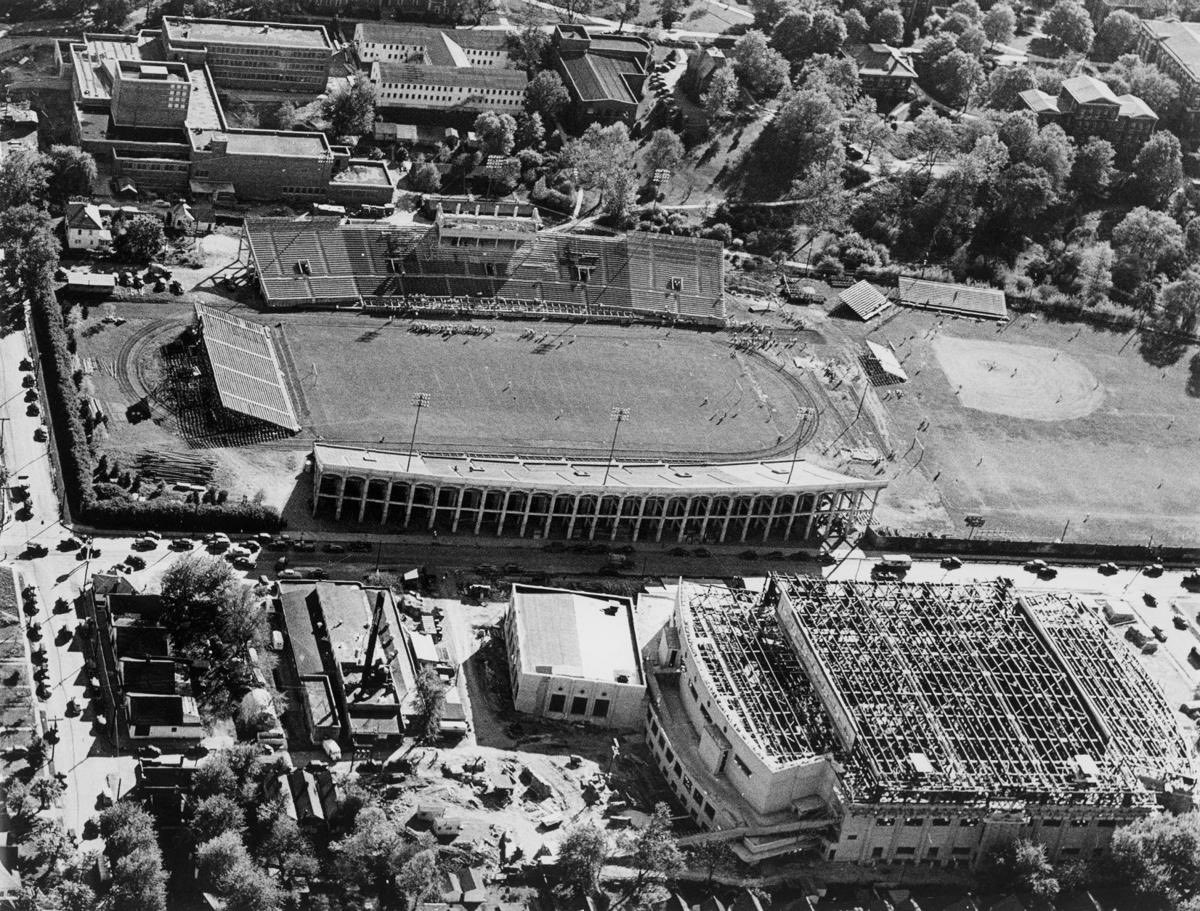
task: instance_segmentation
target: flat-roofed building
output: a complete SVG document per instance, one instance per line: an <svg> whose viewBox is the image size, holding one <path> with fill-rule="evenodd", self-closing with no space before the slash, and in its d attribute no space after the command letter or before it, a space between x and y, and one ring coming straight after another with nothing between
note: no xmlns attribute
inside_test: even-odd
<svg viewBox="0 0 1200 911"><path fill-rule="evenodd" d="M672 621L649 650L649 742L654 760L693 819L712 833L727 833L734 851L749 863L788 854L864 866L974 867L997 845L1020 836L1043 844L1052 862L1102 855L1117 827L1189 800L1195 785L1195 758L1162 694L1137 659L1092 606L1069 593L1020 592L1008 581L948 585L839 581L774 574L759 593L718 585L680 584Z"/></svg>
<svg viewBox="0 0 1200 911"><path fill-rule="evenodd" d="M334 154L324 134L318 133L259 130L237 130L205 131L193 130L188 133L191 155L191 180L215 186L227 185L239 198L255 200L288 199L312 201L326 198L334 169Z"/></svg>
<svg viewBox="0 0 1200 911"><path fill-rule="evenodd" d="M186 121L193 88L187 65L175 62L150 62L138 60L118 60L115 66L112 87L111 116L116 126L137 127L182 127Z"/></svg>
<svg viewBox="0 0 1200 911"><path fill-rule="evenodd" d="M1188 146L1194 148L1200 139L1200 23L1179 21L1175 19L1142 19L1139 23L1140 31L1134 51L1145 61L1154 64L1179 85L1179 137Z"/></svg>
<svg viewBox="0 0 1200 911"><path fill-rule="evenodd" d="M825 534L835 527L851 528L866 524L885 481L854 478L801 461L671 465L664 463L605 463L601 460L535 460L516 458L452 458L316 444L313 450L314 514L361 522L392 523L406 529L562 539L726 542L802 540Z"/></svg>
<svg viewBox="0 0 1200 911"><path fill-rule="evenodd" d="M367 205L383 206L393 202L396 188L395 180L383 162L365 159L351 159L337 169L328 185L328 198L331 203L351 207Z"/></svg>
<svg viewBox="0 0 1200 911"><path fill-rule="evenodd" d="M356 52L363 63L383 62L482 67L517 68L508 53L508 33L503 30L438 28L399 22L360 22L356 25L353 39Z"/></svg>
<svg viewBox="0 0 1200 911"><path fill-rule="evenodd" d="M326 90L334 48L324 27L319 25L187 18L164 16L162 22L162 40L166 56L170 59L206 65L220 87L317 94Z"/></svg>
<svg viewBox="0 0 1200 911"><path fill-rule="evenodd" d="M627 598L514 584L504 625L504 629L514 705L519 712L619 729L641 728L644 717L645 684L631 601Z"/></svg>
<svg viewBox="0 0 1200 911"><path fill-rule="evenodd" d="M529 79L524 71L486 67L377 62L371 64L370 79L377 91L377 105L382 108L417 108L440 111L517 113L524 108L524 92Z"/></svg>

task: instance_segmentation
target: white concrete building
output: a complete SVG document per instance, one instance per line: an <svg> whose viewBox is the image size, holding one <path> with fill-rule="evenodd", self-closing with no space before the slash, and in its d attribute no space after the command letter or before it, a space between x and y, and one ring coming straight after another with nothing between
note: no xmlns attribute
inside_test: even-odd
<svg viewBox="0 0 1200 911"><path fill-rule="evenodd" d="M644 723L645 685L631 602L626 598L514 584L504 628L514 704L523 713L620 729L639 729Z"/></svg>
<svg viewBox="0 0 1200 911"><path fill-rule="evenodd" d="M507 46L508 33L502 30L437 28L400 22L360 22L355 26L354 47L362 63L384 62L503 68L516 68L508 53Z"/></svg>
<svg viewBox="0 0 1200 911"><path fill-rule="evenodd" d="M416 108L476 112L491 111L514 114L523 110L525 90L528 80L524 71L484 67L377 62L371 64L370 81L376 90L377 106L381 108Z"/></svg>

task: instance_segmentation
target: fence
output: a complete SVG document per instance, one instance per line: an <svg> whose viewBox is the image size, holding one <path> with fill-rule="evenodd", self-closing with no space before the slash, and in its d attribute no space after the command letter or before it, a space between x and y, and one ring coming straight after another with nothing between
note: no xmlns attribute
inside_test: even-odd
<svg viewBox="0 0 1200 911"><path fill-rule="evenodd" d="M60 516L64 525L71 525L70 501L67 496L60 460L57 437L53 419L54 413L47 395L48 389L44 372L40 347L33 326L33 316L30 303L25 303L25 327L23 331L31 361L34 366L45 428L47 433L47 450L51 468L50 475L60 506Z"/></svg>

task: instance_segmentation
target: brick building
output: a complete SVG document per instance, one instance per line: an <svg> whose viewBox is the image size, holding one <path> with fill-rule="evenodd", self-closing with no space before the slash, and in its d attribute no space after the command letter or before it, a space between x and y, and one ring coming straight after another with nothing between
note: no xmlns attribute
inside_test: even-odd
<svg viewBox="0 0 1200 911"><path fill-rule="evenodd" d="M1129 94L1118 96L1104 83L1094 77L1082 75L1064 81L1057 97L1033 88L1021 93L1020 97L1026 108L1036 114L1040 125L1057 122L1068 133L1080 140L1095 136L1109 140L1124 160L1131 159L1156 130L1158 116L1139 97Z"/></svg>
<svg viewBox="0 0 1200 911"><path fill-rule="evenodd" d="M570 95L571 101L570 116L577 128L583 128L594 122L608 124L619 120L631 125L635 117L646 79L651 46L645 39L621 35L593 36L585 26L560 24L555 27L552 40L554 63Z"/></svg>
<svg viewBox="0 0 1200 911"><path fill-rule="evenodd" d="M893 105L906 99L918 76L911 60L895 48L879 43L847 46L842 52L856 63L863 92L884 105Z"/></svg>
<svg viewBox="0 0 1200 911"><path fill-rule="evenodd" d="M362 63L387 62L483 67L515 68L507 50L507 32L500 30L440 29L400 22L361 22L356 25L353 40L356 53Z"/></svg>
<svg viewBox="0 0 1200 911"><path fill-rule="evenodd" d="M1194 148L1200 140L1200 23L1186 22L1175 20L1142 20L1135 51L1144 61L1154 64L1179 85L1180 95L1178 103L1179 137L1188 146Z"/></svg>
<svg viewBox="0 0 1200 911"><path fill-rule="evenodd" d="M524 109L524 91L529 79L524 71L484 67L378 62L371 64L370 81L376 88L378 108L413 108L460 113L479 113L485 111L514 114Z"/></svg>
<svg viewBox="0 0 1200 911"><path fill-rule="evenodd" d="M316 94L325 91L334 48L323 26L319 25L181 18L164 16L162 26L162 39L167 58L195 65L207 65L215 81L223 87Z"/></svg>

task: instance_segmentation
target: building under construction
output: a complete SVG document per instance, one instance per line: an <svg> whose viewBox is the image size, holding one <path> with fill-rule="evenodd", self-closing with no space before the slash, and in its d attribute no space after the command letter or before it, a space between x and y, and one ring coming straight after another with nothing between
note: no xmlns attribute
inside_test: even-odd
<svg viewBox="0 0 1200 911"><path fill-rule="evenodd" d="M759 593L681 583L673 623L663 632L650 678L651 707L648 735L660 769L697 822L749 861L798 852L855 864L972 866L997 843L1019 835L1042 842L1052 859L1089 858L1102 852L1115 828L1168 804L1187 805L1195 785L1193 755L1160 691L1131 652L1086 602L1070 594L1018 592L1009 581L960 585L833 581L778 575Z"/></svg>

